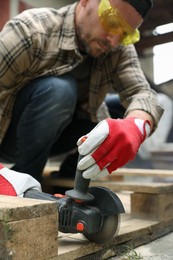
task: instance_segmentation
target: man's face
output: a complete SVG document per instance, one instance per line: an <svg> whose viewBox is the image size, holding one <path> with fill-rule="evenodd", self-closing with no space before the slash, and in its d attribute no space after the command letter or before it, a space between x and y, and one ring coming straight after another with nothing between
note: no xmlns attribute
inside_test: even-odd
<svg viewBox="0 0 173 260"><path fill-rule="evenodd" d="M78 39L79 44L82 50L94 57L97 57L105 53L109 52L113 49L117 48L121 42L122 37L121 33L117 31L117 33L113 33L105 29L101 23L98 10L99 10L99 6L100 0L81 0L79 3L79 8L76 10L79 10L79 15L77 12L76 27ZM121 0L108 0L111 6L116 8L120 11L121 15L128 23L134 30L139 26L142 21L141 17L132 6L125 2Z"/></svg>

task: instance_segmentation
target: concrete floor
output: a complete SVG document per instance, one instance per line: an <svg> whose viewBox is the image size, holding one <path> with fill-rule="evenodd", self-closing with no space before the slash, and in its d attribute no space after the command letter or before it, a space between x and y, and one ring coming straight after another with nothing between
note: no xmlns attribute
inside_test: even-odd
<svg viewBox="0 0 173 260"><path fill-rule="evenodd" d="M171 233L167 235L150 243L146 245L141 246L135 249L135 251L143 257L142 259L147 260L151 260L149 259L156 260L173 260L173 233Z"/></svg>
<svg viewBox="0 0 173 260"><path fill-rule="evenodd" d="M173 260L173 232L172 232L150 243L136 248L130 252L123 256L120 256L109 258L109 260Z"/></svg>

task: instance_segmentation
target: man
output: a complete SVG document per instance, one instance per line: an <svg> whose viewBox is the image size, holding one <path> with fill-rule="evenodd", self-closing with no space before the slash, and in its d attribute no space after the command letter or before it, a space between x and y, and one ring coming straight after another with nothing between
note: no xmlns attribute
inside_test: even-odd
<svg viewBox="0 0 173 260"><path fill-rule="evenodd" d="M75 148L77 142L79 153L84 157L78 164L78 168L83 171L83 177L88 178L103 176L115 170L134 158L141 144L156 128L163 111L158 104L155 92L150 87L141 70L136 52L133 43L139 40L139 33L137 29L142 23L152 6L152 0L81 0L58 10L46 8L28 10L20 14L6 24L0 34L0 138L1 142L0 149L0 157L14 163L13 170L31 175L41 182L41 174L49 156L69 151ZM118 93L125 111L124 119L104 119L90 132L97 123L99 107L102 107L105 96L112 88Z"/></svg>

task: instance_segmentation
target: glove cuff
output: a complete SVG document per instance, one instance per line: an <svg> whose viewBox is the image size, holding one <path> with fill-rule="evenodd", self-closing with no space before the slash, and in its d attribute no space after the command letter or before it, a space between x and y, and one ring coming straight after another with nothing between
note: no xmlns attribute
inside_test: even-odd
<svg viewBox="0 0 173 260"><path fill-rule="evenodd" d="M134 122L135 124L138 128L143 136L144 140L148 137L149 137L149 136L151 132L150 122L147 120L143 120L138 118L134 118Z"/></svg>
<svg viewBox="0 0 173 260"><path fill-rule="evenodd" d="M5 167L0 163L0 170Z"/></svg>
<svg viewBox="0 0 173 260"><path fill-rule="evenodd" d="M7 168L0 164L0 194L16 196L20 196L23 197L24 192L29 189L35 189L39 191L41 191L41 186L39 182L31 176L27 174L18 172ZM4 190L3 188L4 186Z"/></svg>
<svg viewBox="0 0 173 260"><path fill-rule="evenodd" d="M17 196L16 192L14 188L11 183L0 174L0 194L5 195L13 196ZM0 162L0 170L4 169L4 167Z"/></svg>

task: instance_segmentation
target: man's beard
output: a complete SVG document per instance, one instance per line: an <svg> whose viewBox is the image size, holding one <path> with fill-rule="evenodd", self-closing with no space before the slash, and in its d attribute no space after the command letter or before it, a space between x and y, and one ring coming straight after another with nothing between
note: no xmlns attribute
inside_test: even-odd
<svg viewBox="0 0 173 260"><path fill-rule="evenodd" d="M77 31L77 41L79 48L80 52L83 54L87 54L93 57L100 57L106 54L107 54L113 50L112 46L110 46L109 42L105 40L105 41L94 38L92 39L90 34L86 34L83 38L82 35L80 28L78 26ZM90 46L91 41L96 43L96 46L93 50ZM97 47L97 45L102 45L99 47ZM88 41L84 39L89 39ZM104 48L105 50L101 49Z"/></svg>
<svg viewBox="0 0 173 260"><path fill-rule="evenodd" d="M89 34L85 34L82 38L82 33L79 27L77 27L77 41L79 48L80 52L83 54L87 54L93 57L98 57L102 56L107 52L103 52L99 51L102 49L98 48L99 49L95 48L94 51L90 46L89 41L85 40L86 39L91 39L91 35ZM99 40L95 39L91 40L90 41L90 42L95 41L95 42L99 42Z"/></svg>
<svg viewBox="0 0 173 260"><path fill-rule="evenodd" d="M79 49L82 54L90 54L90 49L86 41L82 39L84 38L81 37L81 31L79 27L78 26L76 30L77 34L76 32L77 37L77 41L79 48Z"/></svg>

